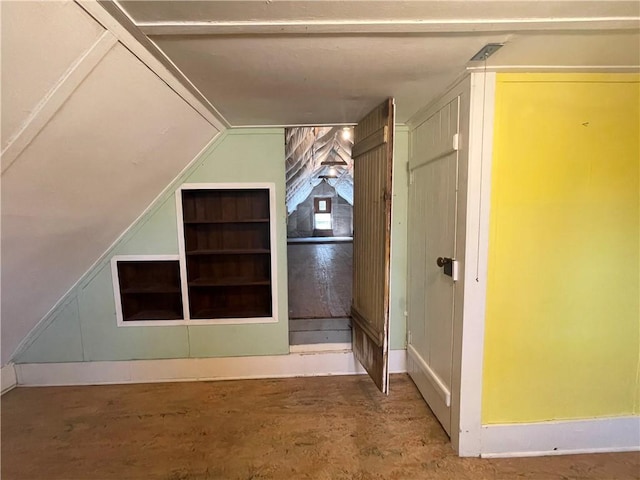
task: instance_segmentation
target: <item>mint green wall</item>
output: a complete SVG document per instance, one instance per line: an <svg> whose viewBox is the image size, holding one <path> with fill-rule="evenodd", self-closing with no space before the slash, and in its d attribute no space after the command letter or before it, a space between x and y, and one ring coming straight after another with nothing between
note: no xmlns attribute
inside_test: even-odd
<svg viewBox="0 0 640 480"><path fill-rule="evenodd" d="M288 340L286 244L286 226L284 154L284 133L282 129L244 129L228 131L216 140L187 171L171 184L148 211L72 290L60 304L34 331L13 360L17 363L36 363L86 361L288 354ZM178 254L178 232L176 220L175 190L181 183L217 183L221 182L273 182L276 186L277 271L278 293L277 299L279 322L267 324L132 327L117 327L110 264L111 256L134 254ZM406 245L406 227L408 131L400 127L396 134L392 239L391 303L390 308L391 323L390 344L392 349L405 349Z"/></svg>
<svg viewBox="0 0 640 480"><path fill-rule="evenodd" d="M122 255L149 254L178 254L178 239L176 215L176 204L175 197L172 193L169 197L159 202L159 208L153 214L148 216L144 219L140 228L136 233L118 246L117 253Z"/></svg>
<svg viewBox="0 0 640 480"><path fill-rule="evenodd" d="M55 319L39 330L37 338L33 345L24 353L26 360L22 361L22 355L13 361L20 362L45 363L52 362L64 362L81 361L83 357L78 300L77 296L73 295L66 299L56 313Z"/></svg>
<svg viewBox="0 0 640 480"><path fill-rule="evenodd" d="M408 155L409 137L408 128L396 126L395 138L393 180L392 220L391 261L390 304L390 348L395 350L406 349L406 319L405 315L406 307L407 251L408 182Z"/></svg>

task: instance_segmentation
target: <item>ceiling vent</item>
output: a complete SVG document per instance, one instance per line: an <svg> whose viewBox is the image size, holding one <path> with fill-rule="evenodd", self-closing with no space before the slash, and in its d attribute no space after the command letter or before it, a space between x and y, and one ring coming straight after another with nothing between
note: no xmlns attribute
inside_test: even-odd
<svg viewBox="0 0 640 480"><path fill-rule="evenodd" d="M488 58L505 44L499 43L489 43L476 53L470 60L473 61L484 61Z"/></svg>

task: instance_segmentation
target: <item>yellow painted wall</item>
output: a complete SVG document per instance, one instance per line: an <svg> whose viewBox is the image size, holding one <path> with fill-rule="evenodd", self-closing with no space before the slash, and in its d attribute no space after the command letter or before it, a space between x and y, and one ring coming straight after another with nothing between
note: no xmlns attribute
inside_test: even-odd
<svg viewBox="0 0 640 480"><path fill-rule="evenodd" d="M638 373L640 358L640 194L639 183L640 157L640 75L634 74L500 74L497 79L491 207L482 414L483 424L510 423L629 415L640 412Z"/></svg>

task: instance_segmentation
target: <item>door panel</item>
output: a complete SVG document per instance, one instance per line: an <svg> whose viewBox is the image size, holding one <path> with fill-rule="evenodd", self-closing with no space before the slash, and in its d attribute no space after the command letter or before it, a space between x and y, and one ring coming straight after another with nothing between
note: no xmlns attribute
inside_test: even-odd
<svg viewBox="0 0 640 480"><path fill-rule="evenodd" d="M354 197L353 220L354 227L353 252L353 298L351 310L353 331L353 350L356 357L362 364L381 391L388 394L388 355L391 206L393 138L395 105L393 99L388 99L362 119L354 129L354 145L351 153L354 163Z"/></svg>
<svg viewBox="0 0 640 480"><path fill-rule="evenodd" d="M458 100L457 98L415 130L414 151L410 169L408 262L409 266L408 292L408 344L409 372L427 402L447 432L450 433L451 415L450 411L452 374L454 299L455 281L436 263L438 256L455 260L458 165L457 136L458 128Z"/></svg>
<svg viewBox="0 0 640 480"><path fill-rule="evenodd" d="M450 387L451 379L453 300L454 283L451 277L444 274L442 268L436 264L437 257L455 258L455 208L457 151L453 153L429 163L420 168L424 176L423 187L426 191L431 193L424 207L425 222L427 227L425 239L426 247L426 295L427 301L425 334L429 351L429 365L440 378Z"/></svg>

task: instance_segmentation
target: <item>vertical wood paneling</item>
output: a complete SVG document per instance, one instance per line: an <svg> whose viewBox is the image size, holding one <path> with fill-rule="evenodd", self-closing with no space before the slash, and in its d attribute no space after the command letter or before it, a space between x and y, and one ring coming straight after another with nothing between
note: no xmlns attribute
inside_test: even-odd
<svg viewBox="0 0 640 480"><path fill-rule="evenodd" d="M409 214L408 259L409 269L408 328L410 332L409 344L413 347L412 351L429 367L430 375L435 375L440 384L451 391L452 383L454 295L456 285L436 264L436 259L441 256L455 259L458 170L458 151L454 148L453 139L459 129L459 98L456 97L413 131L415 147L409 164L412 180L409 190ZM431 387L419 388L446 431L450 433L450 409ZM410 370L418 385L430 385L420 368Z"/></svg>
<svg viewBox="0 0 640 480"><path fill-rule="evenodd" d="M387 363L388 341L391 208L391 193L394 109L393 100L389 99L364 118L354 129L354 164L354 268L352 312L354 319L353 349L357 357L382 391L387 392ZM378 137L383 138L380 133L385 131L384 140L379 143L372 140ZM364 144L367 151L359 152Z"/></svg>

